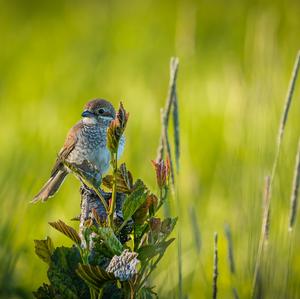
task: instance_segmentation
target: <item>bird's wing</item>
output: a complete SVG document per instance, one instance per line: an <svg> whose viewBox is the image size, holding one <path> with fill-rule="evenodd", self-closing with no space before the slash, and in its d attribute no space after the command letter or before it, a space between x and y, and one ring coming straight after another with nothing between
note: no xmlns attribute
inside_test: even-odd
<svg viewBox="0 0 300 299"><path fill-rule="evenodd" d="M59 153L55 164L52 170L51 175L51 176L61 169L63 165L63 162L73 150L77 142L78 138L78 134L81 129L83 128L82 120L75 125L71 128L67 135L67 137L63 146Z"/></svg>

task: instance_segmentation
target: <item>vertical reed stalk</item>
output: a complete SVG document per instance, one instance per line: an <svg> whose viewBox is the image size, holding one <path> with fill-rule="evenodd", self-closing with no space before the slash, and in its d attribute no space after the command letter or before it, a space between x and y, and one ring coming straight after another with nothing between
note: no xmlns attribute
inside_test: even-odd
<svg viewBox="0 0 300 299"><path fill-rule="evenodd" d="M296 217L298 204L298 199L300 180L300 139L299 137L298 146L298 151L296 157L293 180L291 196L290 210L289 225L289 233L290 231L289 240L288 257L287 262L288 268L287 266L286 285L286 289L288 289L288 284L289 286L290 279L289 279L291 274L290 272L292 257L293 247L294 243L293 234L293 229L296 221Z"/></svg>
<svg viewBox="0 0 300 299"><path fill-rule="evenodd" d="M239 299L239 296L236 288L234 288L232 289L233 297L235 299Z"/></svg>
<svg viewBox="0 0 300 299"><path fill-rule="evenodd" d="M182 230L178 229L178 233L177 235L178 241L177 245L178 263L178 288L179 298L184 298L183 295L183 287L182 270L182 248L181 235L181 231Z"/></svg>
<svg viewBox="0 0 300 299"><path fill-rule="evenodd" d="M162 129L160 141L160 144L158 148L157 160L161 160L163 156L165 151L169 158L170 162L171 181L173 188L175 182L174 171L170 143L169 142L168 129L170 114L172 106L174 106L174 100L177 104L176 87L176 82L178 70L179 62L178 58L172 57L170 63L170 77L168 93L165 107L162 113ZM176 124L179 125L178 120L178 109L177 109L175 114L177 115L176 118L177 119ZM179 132L179 127L176 127L175 131ZM180 141L177 141L178 146ZM177 151L179 152L179 148ZM175 143L176 145L176 138ZM178 108L178 105L176 107Z"/></svg>
<svg viewBox="0 0 300 299"><path fill-rule="evenodd" d="M230 227L227 223L225 226L224 232L225 230L225 236L227 240L227 245L228 259L229 267L231 274L234 274L235 272L235 265L233 253L233 245L232 236L231 232Z"/></svg>
<svg viewBox="0 0 300 299"><path fill-rule="evenodd" d="M201 234L200 230L196 213L195 208L196 207L190 207L189 211L191 224L192 228L194 241L197 254L198 255L200 254L201 248Z"/></svg>
<svg viewBox="0 0 300 299"><path fill-rule="evenodd" d="M298 150L296 158L294 173L292 190L291 199L290 213L289 224L289 230L292 230L295 223L297 211L298 203L298 199L300 180L300 137L299 139L298 146Z"/></svg>
<svg viewBox="0 0 300 299"><path fill-rule="evenodd" d="M227 242L227 253L229 268L231 275L232 294L235 299L239 298L237 290L233 285L233 281L232 281L234 273L235 275L236 269L234 260L233 247L233 243L231 230L229 225L227 224L225 224L225 226L224 231Z"/></svg>
<svg viewBox="0 0 300 299"><path fill-rule="evenodd" d="M300 64L300 51L298 51L296 59L294 65L288 90L283 110L277 136L276 151L271 173L269 190L268 197L266 202L265 211L264 215L268 215L263 220L261 233L259 242L258 251L256 259L254 274L252 286L252 297L254 297L257 279L260 266L261 260L262 251L264 247L265 235L264 231L267 226L268 218L269 213L270 215L270 208L274 178L276 173L279 157L280 155L285 128L294 92L296 82L298 75Z"/></svg>
<svg viewBox="0 0 300 299"><path fill-rule="evenodd" d="M179 171L179 167L180 149L180 143L179 124L179 111L177 93L175 88L175 90L173 100L173 119L174 137L175 152L176 170L177 174Z"/></svg>
<svg viewBox="0 0 300 299"><path fill-rule="evenodd" d="M175 187L175 179L174 166L172 156L171 146L169 140L168 129L171 109L173 109L174 140L175 149L176 169L176 173L178 176L179 166L179 157L180 153L179 144L179 120L178 101L176 89L176 82L178 70L179 62L178 58L172 56L170 63L170 76L168 93L166 101L165 108L161 110L162 126L160 142L158 149L157 156L157 161L161 160L165 154L169 160L170 164L170 173L172 189L176 204L178 213L178 217L180 218L180 205L177 184ZM177 242L178 256L178 292L179 298L183 298L182 266L182 259L181 236L180 225L178 228L178 238Z"/></svg>
<svg viewBox="0 0 300 299"><path fill-rule="evenodd" d="M212 298L215 299L217 298L217 287L218 271L218 235L215 231L214 236L214 254L213 271L213 291Z"/></svg>
<svg viewBox="0 0 300 299"><path fill-rule="evenodd" d="M262 227L263 231L262 233L264 236L265 241L267 241L269 237L269 233L270 217L270 211L268 208L268 202L270 199L269 195L270 191L270 176L267 176L265 180L265 185L263 201L263 223L265 223L265 226Z"/></svg>

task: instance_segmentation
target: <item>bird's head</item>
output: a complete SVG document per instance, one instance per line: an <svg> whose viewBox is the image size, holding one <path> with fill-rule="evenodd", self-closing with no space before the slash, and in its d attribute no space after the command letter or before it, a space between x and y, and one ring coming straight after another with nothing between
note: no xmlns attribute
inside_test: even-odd
<svg viewBox="0 0 300 299"><path fill-rule="evenodd" d="M115 117L116 114L113 105L109 102L103 99L95 99L90 101L85 105L84 110L82 114L85 123L94 123L98 122L99 123L108 125Z"/></svg>

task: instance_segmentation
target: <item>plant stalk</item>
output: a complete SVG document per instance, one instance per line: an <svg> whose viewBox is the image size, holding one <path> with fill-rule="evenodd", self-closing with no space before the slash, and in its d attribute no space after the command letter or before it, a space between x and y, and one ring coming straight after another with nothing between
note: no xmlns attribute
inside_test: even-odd
<svg viewBox="0 0 300 299"><path fill-rule="evenodd" d="M113 175L113 180L112 197L109 212L108 218L109 220L109 226L112 227L113 227L113 220L114 212L116 204L117 185L117 164L117 153L114 153L112 157Z"/></svg>
<svg viewBox="0 0 300 299"><path fill-rule="evenodd" d="M263 247L264 249L265 238L266 234L265 234L269 219L273 186L274 181L280 155L282 146L282 142L292 100L294 93L295 86L299 71L300 67L300 50L297 54L294 65L284 106L279 127L277 135L276 149L270 179L269 189L268 196L266 199L265 212L266 217L263 218L262 228L259 241L258 250L256 259L253 279L252 284L252 299L255 295L256 284L261 262Z"/></svg>

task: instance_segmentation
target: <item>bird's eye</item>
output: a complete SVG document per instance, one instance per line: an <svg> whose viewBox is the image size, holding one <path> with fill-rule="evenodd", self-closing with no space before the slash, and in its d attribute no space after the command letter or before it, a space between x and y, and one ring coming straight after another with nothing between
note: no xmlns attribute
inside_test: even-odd
<svg viewBox="0 0 300 299"><path fill-rule="evenodd" d="M106 111L102 108L101 108L98 110L99 114L102 114Z"/></svg>

